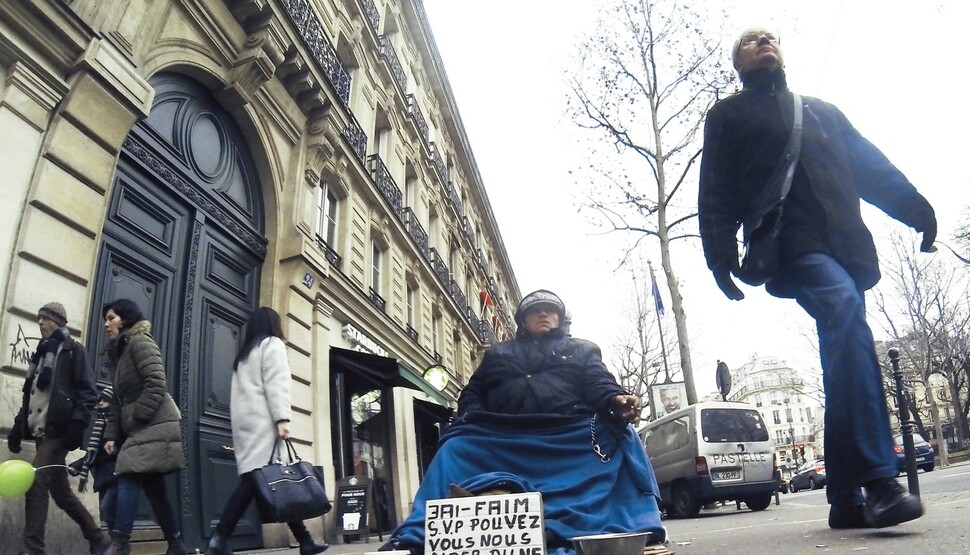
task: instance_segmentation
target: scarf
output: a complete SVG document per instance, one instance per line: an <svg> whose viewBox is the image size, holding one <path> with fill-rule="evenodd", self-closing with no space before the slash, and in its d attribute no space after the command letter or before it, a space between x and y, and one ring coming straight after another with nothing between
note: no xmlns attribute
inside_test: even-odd
<svg viewBox="0 0 970 555"><path fill-rule="evenodd" d="M89 472L95 463L102 446L102 441L110 411L110 405L107 407L96 407L95 418L86 450L86 455L81 463L81 467L78 473L80 480L78 488L78 492L83 493L86 489ZM104 389L100 395L99 400L105 400L111 403L115 403L115 397L113 393L113 389L109 386Z"/></svg>
<svg viewBox="0 0 970 555"><path fill-rule="evenodd" d="M52 379L54 359L58 349L67 336L67 328L59 328L52 333L49 337L40 341L35 352L31 357L27 375L27 379L36 378L35 384L38 390L45 391L50 384Z"/></svg>

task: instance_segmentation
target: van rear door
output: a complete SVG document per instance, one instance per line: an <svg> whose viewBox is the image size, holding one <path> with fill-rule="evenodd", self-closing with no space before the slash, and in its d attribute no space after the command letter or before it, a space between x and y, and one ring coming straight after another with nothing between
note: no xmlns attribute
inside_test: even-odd
<svg viewBox="0 0 970 555"><path fill-rule="evenodd" d="M766 482L773 480L774 463L773 458L773 450L766 427L758 411L753 409L720 407L702 409L700 417L699 444L701 454L706 456L713 485L725 485L741 483Z"/></svg>

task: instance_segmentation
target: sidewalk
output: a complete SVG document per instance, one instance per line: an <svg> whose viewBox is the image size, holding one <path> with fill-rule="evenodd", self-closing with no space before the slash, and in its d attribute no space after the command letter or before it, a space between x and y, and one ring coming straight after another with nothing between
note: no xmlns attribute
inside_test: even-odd
<svg viewBox="0 0 970 555"><path fill-rule="evenodd" d="M385 533L384 542L380 541L376 535L367 543L362 541L349 544L341 543L331 544L331 548L324 552L327 555L357 555L369 552L375 552L387 541L388 537ZM290 549L282 548L277 548L243 551L234 551L240 555L299 555L299 549L295 547Z"/></svg>

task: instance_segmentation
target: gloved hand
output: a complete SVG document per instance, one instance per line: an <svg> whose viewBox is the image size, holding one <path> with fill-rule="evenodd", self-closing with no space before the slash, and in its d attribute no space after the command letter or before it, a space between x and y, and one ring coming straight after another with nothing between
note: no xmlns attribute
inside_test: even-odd
<svg viewBox="0 0 970 555"><path fill-rule="evenodd" d="M936 248L932 245L935 241L937 233L937 223L934 216L929 222L928 221L921 231L923 235L922 241L920 247L920 251L928 253L936 252Z"/></svg>
<svg viewBox="0 0 970 555"><path fill-rule="evenodd" d="M20 431L12 430L8 436L7 441L8 448L10 452L15 454L20 453L22 449L21 442L21 436L19 432Z"/></svg>
<svg viewBox="0 0 970 555"><path fill-rule="evenodd" d="M713 271L715 280L718 286L727 297L732 300L741 300L744 298L744 294L736 285L728 268L719 268Z"/></svg>
<svg viewBox="0 0 970 555"><path fill-rule="evenodd" d="M61 446L68 451L72 451L79 448L83 439L84 429L85 428L82 424L72 421L68 426L66 434L62 439Z"/></svg>

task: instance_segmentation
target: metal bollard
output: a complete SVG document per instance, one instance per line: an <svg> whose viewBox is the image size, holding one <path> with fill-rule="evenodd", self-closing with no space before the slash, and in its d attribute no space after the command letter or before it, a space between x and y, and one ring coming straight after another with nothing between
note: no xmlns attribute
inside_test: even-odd
<svg viewBox="0 0 970 555"><path fill-rule="evenodd" d="M916 457L913 436L914 423L910 416L909 410L906 402L905 387L903 383L902 374L899 364L899 351L893 348L888 351L888 355L893 368L893 376L896 388L897 403L905 456L908 486L910 494L919 497L920 493L917 472Z"/></svg>

